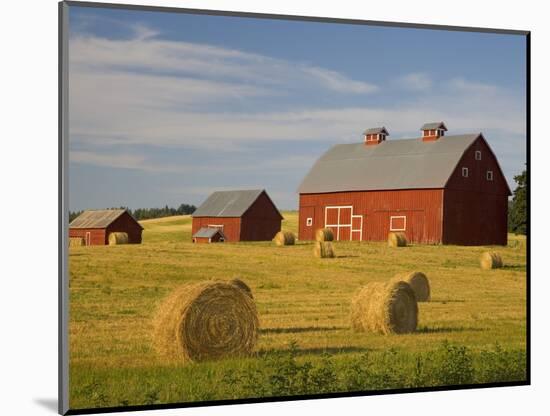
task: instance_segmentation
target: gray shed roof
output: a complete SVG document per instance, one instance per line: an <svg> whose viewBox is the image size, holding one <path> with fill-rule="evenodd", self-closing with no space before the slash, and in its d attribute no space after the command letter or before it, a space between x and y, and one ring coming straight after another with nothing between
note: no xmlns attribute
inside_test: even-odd
<svg viewBox="0 0 550 416"><path fill-rule="evenodd" d="M223 233L219 228L209 227L202 227L191 237L196 238L194 237L203 238L211 238L218 233L224 238L225 238L224 234Z"/></svg>
<svg viewBox="0 0 550 416"><path fill-rule="evenodd" d="M433 122L431 123L427 123L423 125L420 129L421 130L427 130L443 128L446 132L448 130L443 122Z"/></svg>
<svg viewBox="0 0 550 416"><path fill-rule="evenodd" d="M387 135L389 135L389 134L385 127L377 127L373 128L370 128L364 131L364 134L376 134L383 133Z"/></svg>
<svg viewBox="0 0 550 416"><path fill-rule="evenodd" d="M127 212L125 209L106 209L104 210L89 210L85 211L71 222L69 225L70 228L106 228L119 217L124 213Z"/></svg>
<svg viewBox="0 0 550 416"><path fill-rule="evenodd" d="M298 193L317 193L351 191L443 188L466 150L481 134L443 136L436 141L424 142L420 139L410 139L385 141L375 146L366 146L362 143L335 145L318 159L304 179L298 189Z"/></svg>
<svg viewBox="0 0 550 416"><path fill-rule="evenodd" d="M192 217L241 217L265 190L259 189L255 190L245 190L223 191L218 191L213 193L193 212Z"/></svg>

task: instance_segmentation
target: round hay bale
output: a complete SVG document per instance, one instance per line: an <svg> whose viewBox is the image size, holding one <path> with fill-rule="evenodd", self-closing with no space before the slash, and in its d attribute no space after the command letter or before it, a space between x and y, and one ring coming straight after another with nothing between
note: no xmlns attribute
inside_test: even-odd
<svg viewBox="0 0 550 416"><path fill-rule="evenodd" d="M111 232L109 235L108 239L109 245L111 245L128 244L129 240L128 239L128 234L124 232Z"/></svg>
<svg viewBox="0 0 550 416"><path fill-rule="evenodd" d="M430 283L426 275L422 272L416 271L412 271L414 272L398 274L391 279L393 281L403 281L409 284L413 290L416 298L417 302L426 302L430 301L431 297Z"/></svg>
<svg viewBox="0 0 550 416"><path fill-rule="evenodd" d="M281 231L277 233L273 239L273 242L278 246L294 245L295 243L295 238L296 240L294 233L286 231L285 232Z"/></svg>
<svg viewBox="0 0 550 416"><path fill-rule="evenodd" d="M500 268L503 266L503 262L501 257L498 253L494 252L484 252L481 257L480 260L480 265L482 269L487 270L496 268Z"/></svg>
<svg viewBox="0 0 550 416"><path fill-rule="evenodd" d="M405 233L399 232L390 232L388 235L388 246L391 247L402 247L407 246L408 242Z"/></svg>
<svg viewBox="0 0 550 416"><path fill-rule="evenodd" d="M70 237L69 240L69 247L72 247L85 246L85 239L81 237Z"/></svg>
<svg viewBox="0 0 550 416"><path fill-rule="evenodd" d="M397 282L381 283L379 282L369 283L358 291L352 299L351 308L351 321L353 329L360 332L367 331L381 333L386 335L394 333L399 334L412 332L416 330L418 319L418 308L416 299L413 290L409 284L402 281Z"/></svg>
<svg viewBox="0 0 550 416"><path fill-rule="evenodd" d="M334 234L332 230L333 229L327 228L317 229L315 236L316 241L321 242L329 241L333 241L334 239Z"/></svg>
<svg viewBox="0 0 550 416"><path fill-rule="evenodd" d="M210 281L182 286L174 290L160 306L154 319L154 347L160 355L175 360L185 362L210 360L249 355L257 342L259 321L254 301L245 291L228 282Z"/></svg>
<svg viewBox="0 0 550 416"><path fill-rule="evenodd" d="M331 242L323 242L317 241L314 246L314 253L315 257L322 258L334 258L335 256L334 250Z"/></svg>
<svg viewBox="0 0 550 416"><path fill-rule="evenodd" d="M249 296L252 298L253 298L252 290L251 289L245 282L238 278L235 278L228 282L231 284L237 287L242 290Z"/></svg>

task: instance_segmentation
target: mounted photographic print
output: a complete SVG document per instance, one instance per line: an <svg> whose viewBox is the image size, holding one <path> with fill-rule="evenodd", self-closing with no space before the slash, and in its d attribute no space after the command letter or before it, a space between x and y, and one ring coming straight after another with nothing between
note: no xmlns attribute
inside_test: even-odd
<svg viewBox="0 0 550 416"><path fill-rule="evenodd" d="M529 384L529 237L529 32L137 6L61 2L60 15L60 413L82 413L379 394Z"/></svg>

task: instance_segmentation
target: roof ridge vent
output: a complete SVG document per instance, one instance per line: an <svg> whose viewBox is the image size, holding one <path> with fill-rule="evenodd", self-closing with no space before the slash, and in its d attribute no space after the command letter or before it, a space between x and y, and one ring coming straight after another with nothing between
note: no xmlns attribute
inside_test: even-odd
<svg viewBox="0 0 550 416"><path fill-rule="evenodd" d="M386 137L390 135L386 128L383 126L381 127L370 128L365 130L363 134L364 138L364 145L376 145L381 143L386 140Z"/></svg>
<svg viewBox="0 0 550 416"><path fill-rule="evenodd" d="M422 140L426 142L427 141L435 141L444 136L445 132L448 130L443 121L438 122L425 123L420 129L422 132Z"/></svg>

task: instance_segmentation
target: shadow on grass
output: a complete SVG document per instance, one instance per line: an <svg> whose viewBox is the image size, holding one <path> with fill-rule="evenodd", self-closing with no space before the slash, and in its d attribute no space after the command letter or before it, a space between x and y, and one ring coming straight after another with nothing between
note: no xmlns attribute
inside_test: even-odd
<svg viewBox="0 0 550 416"><path fill-rule="evenodd" d="M433 299L429 301L431 302L429 303L440 303L444 304L449 303L465 303L465 300L463 299Z"/></svg>
<svg viewBox="0 0 550 416"><path fill-rule="evenodd" d="M347 329L348 328L334 326L330 327L318 327L313 326L309 327L305 327L273 328L265 328L259 330L260 334L285 334L294 333L315 332L319 332L326 331Z"/></svg>
<svg viewBox="0 0 550 416"><path fill-rule="evenodd" d="M422 327L417 329L416 333L444 333L467 332L482 332L488 330L483 328L467 327L440 327L434 328L426 327Z"/></svg>
<svg viewBox="0 0 550 416"><path fill-rule="evenodd" d="M343 255L339 256L334 256L337 258L357 258L361 256L358 255Z"/></svg>
<svg viewBox="0 0 550 416"><path fill-rule="evenodd" d="M373 350L372 348L358 347L327 347L323 348L319 347L320 348L300 348L296 350L295 354L300 356L305 355L316 355L326 353L330 354L349 353L365 353ZM260 351L259 354L273 354L288 353L288 348L281 348L279 349L272 349Z"/></svg>
<svg viewBox="0 0 550 416"><path fill-rule="evenodd" d="M526 265L504 265L503 264L502 269L507 270L513 270L526 271Z"/></svg>

